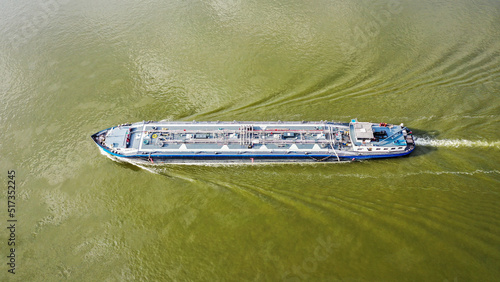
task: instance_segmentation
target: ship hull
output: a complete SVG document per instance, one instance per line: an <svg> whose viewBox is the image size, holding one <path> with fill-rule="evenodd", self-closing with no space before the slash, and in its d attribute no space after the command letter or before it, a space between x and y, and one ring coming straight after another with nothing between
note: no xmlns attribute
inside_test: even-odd
<svg viewBox="0 0 500 282"><path fill-rule="evenodd" d="M244 156L230 155L226 156L216 155L197 156L189 155L178 155L174 156L170 155L164 155L128 156L126 157L113 154L109 155L115 157L119 160L137 162L147 164L186 164L205 163L209 164L254 163L298 163L327 162L344 162L365 160L372 159L392 158L405 156L411 154L411 150L410 152L396 154L378 155L339 156L339 159L336 158L329 155L313 155L271 156L252 155Z"/></svg>
<svg viewBox="0 0 500 282"><path fill-rule="evenodd" d="M409 155L415 148L413 138L404 127L389 127L385 124L353 123L310 122L294 123L280 122L276 123L252 122L237 123L233 122L178 123L160 122L147 122L124 125L103 130L93 134L92 138L103 153L119 160L153 164L159 164L236 163L285 163L318 162L335 162L398 157ZM366 136L366 130L373 130L367 145L364 139L358 139ZM384 132L385 139L380 135Z"/></svg>

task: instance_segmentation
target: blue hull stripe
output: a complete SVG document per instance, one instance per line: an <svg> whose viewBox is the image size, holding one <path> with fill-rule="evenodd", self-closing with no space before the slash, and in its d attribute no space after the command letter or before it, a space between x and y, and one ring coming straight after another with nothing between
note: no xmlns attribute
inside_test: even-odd
<svg viewBox="0 0 500 282"><path fill-rule="evenodd" d="M331 154L323 155L310 155L276 154L272 155L266 154L233 154L229 155L225 154L189 154L185 155L177 154L164 155L152 154L133 155L127 156L114 153L96 143L99 147L109 154L117 157L132 158L149 158L147 157L156 158L191 158L198 159L215 158L219 159L234 158L242 159L240 158L276 158L289 159L312 158L321 158L330 157L334 159L337 157ZM383 158L398 157L407 155L411 153L414 149L401 153L395 154L373 155L342 156L339 156L339 158L346 159L355 159L357 160L362 159Z"/></svg>

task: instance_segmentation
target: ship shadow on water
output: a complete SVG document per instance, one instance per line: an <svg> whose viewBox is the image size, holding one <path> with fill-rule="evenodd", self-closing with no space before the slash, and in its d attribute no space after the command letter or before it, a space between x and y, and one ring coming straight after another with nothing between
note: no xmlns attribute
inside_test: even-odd
<svg viewBox="0 0 500 282"><path fill-rule="evenodd" d="M404 157L412 158L410 157L415 157L425 155L432 152L437 150L437 148L435 147L423 146L419 146L417 145L415 149L410 155Z"/></svg>
<svg viewBox="0 0 500 282"><path fill-rule="evenodd" d="M115 160L113 160L113 162L116 166L117 165L122 168L130 169L134 171L141 171L142 169L136 165L131 163Z"/></svg>

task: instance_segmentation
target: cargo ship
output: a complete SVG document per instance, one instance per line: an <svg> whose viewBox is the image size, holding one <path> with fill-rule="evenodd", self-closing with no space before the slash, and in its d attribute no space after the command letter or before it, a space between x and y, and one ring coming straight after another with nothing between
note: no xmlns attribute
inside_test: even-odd
<svg viewBox="0 0 500 282"><path fill-rule="evenodd" d="M219 163L295 162L333 162L398 157L410 154L415 148L415 142L411 131L402 124L398 125L383 123L360 122L354 119L348 123L321 121L305 121L295 122L275 121L271 122L263 121L194 121L190 122L168 121L147 121L119 125L102 130L92 135L92 139L103 153L113 157L154 164Z"/></svg>

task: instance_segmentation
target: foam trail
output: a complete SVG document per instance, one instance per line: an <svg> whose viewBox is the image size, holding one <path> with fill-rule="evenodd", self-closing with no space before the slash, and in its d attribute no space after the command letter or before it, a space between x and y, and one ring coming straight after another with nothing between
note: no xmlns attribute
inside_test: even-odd
<svg viewBox="0 0 500 282"><path fill-rule="evenodd" d="M424 174L441 175L450 175L448 174L457 175L465 175L486 174L499 174L500 172L499 170L483 170L477 169L479 170L471 171L430 171L412 172L404 174L403 176L412 176Z"/></svg>
<svg viewBox="0 0 500 282"><path fill-rule="evenodd" d="M421 146L442 147L456 147L454 148L463 147L492 147L500 149L500 141L474 141L463 139L434 139L427 137L418 137L415 141L417 145Z"/></svg>
<svg viewBox="0 0 500 282"><path fill-rule="evenodd" d="M151 168L149 168L145 166L133 161L126 158L122 158L110 155L100 148L99 148L102 155L104 155L110 159L114 161L125 163L129 163L129 164L133 165L150 172L154 174L159 174L158 172Z"/></svg>
<svg viewBox="0 0 500 282"><path fill-rule="evenodd" d="M155 174L160 174L152 168L150 168L146 166L140 164L132 161L126 158L120 158L120 161L124 162L129 163L142 169L152 173Z"/></svg>
<svg viewBox="0 0 500 282"><path fill-rule="evenodd" d="M417 176L426 174L429 175L435 175L439 176L444 175L466 175L470 176L478 174L500 174L500 170L482 170L478 169L473 171L428 171L430 170L411 172L402 174L400 173L396 174L392 173L376 174L364 174L352 173L344 174L340 173L323 176L325 178L345 177L354 178L364 179L369 178L377 179L382 178L387 178L391 179L396 178L402 178L412 176Z"/></svg>

